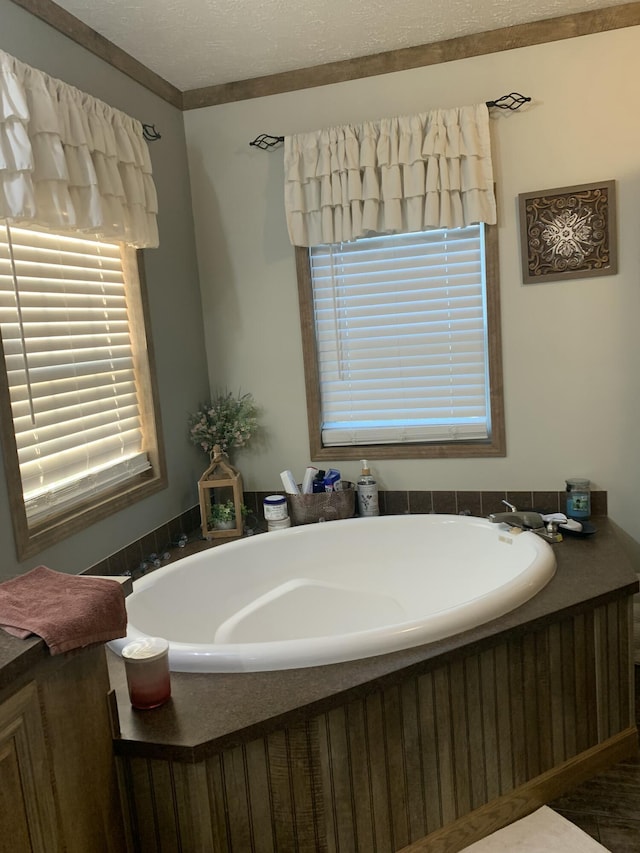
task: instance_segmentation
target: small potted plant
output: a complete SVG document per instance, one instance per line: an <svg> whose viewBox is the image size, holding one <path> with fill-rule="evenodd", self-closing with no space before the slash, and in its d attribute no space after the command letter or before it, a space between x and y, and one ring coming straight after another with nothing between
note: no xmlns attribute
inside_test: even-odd
<svg viewBox="0 0 640 853"><path fill-rule="evenodd" d="M233 394L227 391L218 394L198 411L189 415L189 439L209 454L211 464L199 479L198 486L202 531L205 539L242 535L243 529L242 518L238 519L228 513L223 517L223 510L210 508L224 505L226 500L214 498L214 491L232 487L235 501L242 503L242 479L239 471L230 464L228 454L232 449L245 447L257 429L257 408L250 393ZM212 511L218 517L212 517Z"/></svg>
<svg viewBox="0 0 640 853"><path fill-rule="evenodd" d="M236 514L234 501L230 499L224 502L211 504L208 520L209 529L225 530L234 528L236 525ZM242 503L241 508L242 517L245 518L247 513L247 507Z"/></svg>

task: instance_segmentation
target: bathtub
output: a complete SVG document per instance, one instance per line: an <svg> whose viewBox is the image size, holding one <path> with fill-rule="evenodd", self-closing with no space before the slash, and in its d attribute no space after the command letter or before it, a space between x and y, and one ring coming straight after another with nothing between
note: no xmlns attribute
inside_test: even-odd
<svg viewBox="0 0 640 853"><path fill-rule="evenodd" d="M143 636L162 636L170 641L169 661L173 672L243 672L290 669L359 659L416 646L454 635L507 613L535 595L554 576L556 563L551 546L531 532L512 534L503 526L479 518L442 515L402 515L319 523L242 539L194 554L157 570L135 582L127 601L128 637L109 644L118 654L128 641Z"/></svg>

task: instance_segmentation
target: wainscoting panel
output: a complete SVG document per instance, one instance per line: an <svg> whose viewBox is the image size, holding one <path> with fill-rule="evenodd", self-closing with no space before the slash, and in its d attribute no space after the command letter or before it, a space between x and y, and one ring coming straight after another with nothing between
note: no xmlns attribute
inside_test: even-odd
<svg viewBox="0 0 640 853"><path fill-rule="evenodd" d="M425 662L423 672L414 672L390 686L372 689L365 695L232 748L225 749L193 765L167 760L121 756L132 817L132 833L142 853L177 850L219 853L362 853L428 849L431 834L438 850L452 853L519 813L531 810L547 790L556 797L566 773L573 782L589 773L590 761L602 763L604 754L619 754L634 742L630 646L631 598L626 598L550 624L535 632L515 633L502 642L445 660Z"/></svg>

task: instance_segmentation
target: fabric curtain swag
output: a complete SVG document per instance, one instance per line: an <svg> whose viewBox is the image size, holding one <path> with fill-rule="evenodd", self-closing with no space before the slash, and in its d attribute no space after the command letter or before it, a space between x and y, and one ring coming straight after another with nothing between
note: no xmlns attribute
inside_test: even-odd
<svg viewBox="0 0 640 853"><path fill-rule="evenodd" d="M56 232L77 232L142 248L158 246L157 201L149 154L140 122L79 90L21 62L0 50L0 217L10 224L39 227Z"/></svg>
<svg viewBox="0 0 640 853"><path fill-rule="evenodd" d="M352 241L360 237L377 234L421 231L434 228L455 228L477 223L496 224L496 213L490 145L488 107L484 103L474 105L327 129L288 136L284 139L285 203L287 222L291 243L299 247Z"/></svg>

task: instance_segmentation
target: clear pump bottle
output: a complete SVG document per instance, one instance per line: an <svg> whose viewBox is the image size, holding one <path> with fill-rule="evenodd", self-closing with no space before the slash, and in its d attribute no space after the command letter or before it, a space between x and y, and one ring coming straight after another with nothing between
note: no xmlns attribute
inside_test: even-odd
<svg viewBox="0 0 640 853"><path fill-rule="evenodd" d="M359 514L361 517L374 516L379 516L378 487L377 482L371 474L367 460L361 460L362 471L357 483L358 502Z"/></svg>

